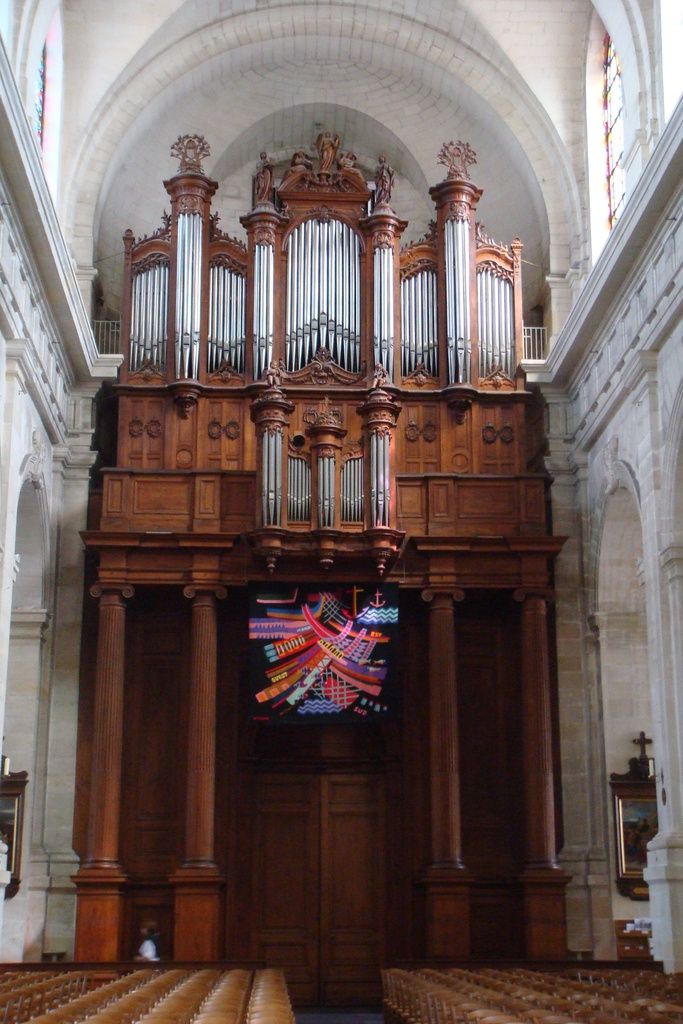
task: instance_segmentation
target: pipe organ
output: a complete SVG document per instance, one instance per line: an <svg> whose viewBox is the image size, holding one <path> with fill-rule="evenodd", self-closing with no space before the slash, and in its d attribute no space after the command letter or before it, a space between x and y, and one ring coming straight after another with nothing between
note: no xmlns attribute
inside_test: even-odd
<svg viewBox="0 0 683 1024"><path fill-rule="evenodd" d="M271 569L306 527L318 537L321 561L329 566L333 530L350 530L358 547L372 553L383 571L399 549L405 532L398 522L396 421L405 395L439 393L451 402L472 400L470 389L521 393L521 242L508 247L490 240L472 220L481 193L468 178L472 152L461 144L455 156L446 146L438 158L449 167L446 179L431 190L437 213L425 237L400 248L405 226L390 206L391 187L367 182L352 159L342 159L336 170L316 172L298 153L275 189L272 166L264 161L253 210L242 218L247 243L222 233L209 205L218 185L203 174L198 156L207 146L198 140L187 154L180 139L173 152L182 161L179 173L166 184L172 207L157 233L136 242L131 231L125 234L126 267L122 330L129 346L121 377L122 400L134 406L144 394L169 394L184 421L197 407L197 429L207 400L217 406L218 396L244 397L256 428L257 462L251 538ZM377 393L386 406L387 429L366 429L358 402L343 411L344 434L319 441L322 410L314 403L306 410L295 401L293 421L283 409L291 397L321 385L355 399ZM186 445L173 457L169 451L141 458L151 466L201 470L199 450ZM224 463L215 444L211 463ZM245 450L239 470L250 472ZM289 451L295 433L303 447Z"/></svg>
<svg viewBox="0 0 683 1024"><path fill-rule="evenodd" d="M277 180L275 163L262 153L241 240L223 232L210 203L219 186L201 168L209 148L202 137L184 136L172 148L180 169L164 184L171 203L158 231L141 239L126 231L116 465L105 467L84 540L96 563L97 645L84 664L84 748L79 809L77 959L98 960L128 955L131 923L158 907L176 959L266 958L286 948L302 978L317 940L272 933L258 916L268 901L240 844L258 848L258 830L280 800L315 823L323 813L349 819L324 772L351 772L354 793L372 827L361 832L387 844L366 899L381 900L381 864L394 864L397 896L379 910L389 956L481 957L563 957L565 877L555 864L550 665L546 619L551 563L563 540L549 535L532 408L522 369L521 242L496 243L474 219L481 191L469 177L475 154L465 143L447 143L438 156L446 177L429 190L436 213L423 237L403 244L407 225L391 207L394 174L384 156L370 181L331 132L319 133L317 168L308 153L296 152ZM241 723L237 693L247 669L246 584L255 581L331 581L352 596L385 578L399 585L403 738L378 739L372 756L347 725L333 742L289 740ZM383 952L379 938L340 969L335 992L342 1003L373 1001ZM143 802L143 783L165 779L151 811ZM468 768L486 750L483 783ZM322 864L319 847L301 854L309 866ZM244 949L236 942L245 921L254 921ZM314 1006L321 992L308 986L300 997ZM279 789L283 770L295 772L295 784ZM165 740L173 722L180 751ZM297 936L323 918L318 909Z"/></svg>

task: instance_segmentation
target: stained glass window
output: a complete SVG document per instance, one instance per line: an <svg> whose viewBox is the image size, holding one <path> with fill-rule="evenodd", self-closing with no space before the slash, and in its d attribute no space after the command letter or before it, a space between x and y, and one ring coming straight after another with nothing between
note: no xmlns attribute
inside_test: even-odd
<svg viewBox="0 0 683 1024"><path fill-rule="evenodd" d="M43 142L45 103L46 61L46 45L44 45L39 62L36 84L35 111L35 117L34 126L42 148Z"/></svg>
<svg viewBox="0 0 683 1024"><path fill-rule="evenodd" d="M606 162L606 173L610 230L614 225L622 210L625 198L625 181L623 163L624 136L623 129L623 96L620 65L610 37L606 35L604 46L603 79L603 104Z"/></svg>

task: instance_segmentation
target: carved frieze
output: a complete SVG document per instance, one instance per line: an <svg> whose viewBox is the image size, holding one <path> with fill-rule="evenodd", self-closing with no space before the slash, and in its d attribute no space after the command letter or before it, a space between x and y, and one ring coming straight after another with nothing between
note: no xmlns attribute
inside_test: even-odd
<svg viewBox="0 0 683 1024"><path fill-rule="evenodd" d="M134 245L138 246L144 242L157 239L164 240L170 240L171 232L171 215L164 210L162 214L162 223L160 228L159 228L149 236L146 234L135 240ZM124 237L133 235L132 231L128 230Z"/></svg>
<svg viewBox="0 0 683 1024"><path fill-rule="evenodd" d="M495 276L512 284L513 282L513 271L494 260L487 259L477 263L476 273L489 272Z"/></svg>
<svg viewBox="0 0 683 1024"><path fill-rule="evenodd" d="M178 212L182 214L193 214L202 211L203 204L201 196L190 194L185 194L180 196L178 203Z"/></svg>
<svg viewBox="0 0 683 1024"><path fill-rule="evenodd" d="M221 384L234 387L243 386L245 383L245 378L238 373L231 364L224 359L216 370L207 377L207 383L212 384Z"/></svg>
<svg viewBox="0 0 683 1024"><path fill-rule="evenodd" d="M160 386L165 384L165 377L155 365L147 358L143 362L135 373L129 376L129 383L139 383L159 385Z"/></svg>
<svg viewBox="0 0 683 1024"><path fill-rule="evenodd" d="M436 439L437 429L434 423L427 423L421 428L416 421L410 421L405 428L405 436L408 441L413 443L418 441L421 436L427 443L433 443Z"/></svg>
<svg viewBox="0 0 683 1024"><path fill-rule="evenodd" d="M347 385L356 385L365 379L365 368L362 366L360 373L353 373L342 368L335 362L327 348L319 348L312 360L308 365L296 371L287 371L282 360L280 365L281 379L285 382L295 384L307 384L324 385L333 383Z"/></svg>
<svg viewBox="0 0 683 1024"><path fill-rule="evenodd" d="M469 204L461 200L456 200L448 203L446 207L446 219L465 222L469 222L471 209Z"/></svg>
<svg viewBox="0 0 683 1024"><path fill-rule="evenodd" d="M424 362L420 362L412 372L402 379L403 386L413 386L419 388L427 386L433 388L438 388L439 384L438 380L429 374L425 366Z"/></svg>
<svg viewBox="0 0 683 1024"><path fill-rule="evenodd" d="M496 390L505 389L514 389L514 382L503 370L501 364L495 364L487 376L480 381L480 388L491 388Z"/></svg>
<svg viewBox="0 0 683 1024"><path fill-rule="evenodd" d="M171 156L179 160L179 173L192 172L202 174L203 169L200 161L210 155L210 147L203 136L195 135L179 136L171 148Z"/></svg>
<svg viewBox="0 0 683 1024"><path fill-rule="evenodd" d="M222 425L218 420L215 419L209 422L207 429L208 437L213 440L218 440L224 434L230 440L235 440L240 437L241 430L239 422L233 419Z"/></svg>
<svg viewBox="0 0 683 1024"><path fill-rule="evenodd" d="M246 277L246 265L233 257L226 253L219 253L211 258L209 264L210 268L217 267L224 267L243 277Z"/></svg>
<svg viewBox="0 0 683 1024"><path fill-rule="evenodd" d="M275 231L273 227L274 226L261 224L255 228L253 235L255 245L270 246L275 246Z"/></svg>
<svg viewBox="0 0 683 1024"><path fill-rule="evenodd" d="M469 144L459 140L456 142L444 143L437 157L437 162L446 166L447 170L447 180L460 179L469 180L468 168L476 162L476 154Z"/></svg>
<svg viewBox="0 0 683 1024"><path fill-rule="evenodd" d="M514 439L514 428L508 423L504 424L499 430L491 423L487 423L482 429L482 438L485 444L493 444L498 439L504 444L510 444Z"/></svg>
<svg viewBox="0 0 683 1024"><path fill-rule="evenodd" d="M169 266L169 257L162 253L154 252L133 264L132 271L133 276L146 272L157 266Z"/></svg>

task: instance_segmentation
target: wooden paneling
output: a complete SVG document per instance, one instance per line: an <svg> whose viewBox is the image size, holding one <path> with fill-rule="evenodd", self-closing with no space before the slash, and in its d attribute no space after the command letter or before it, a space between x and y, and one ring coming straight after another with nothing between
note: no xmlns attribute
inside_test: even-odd
<svg viewBox="0 0 683 1024"><path fill-rule="evenodd" d="M257 924L257 956L285 971L292 998L300 1004L342 1005L375 1002L380 998L379 971L383 953L384 883L384 818L382 778L374 775L336 775L285 774L260 776L255 784L253 882L254 904L252 908Z"/></svg>
<svg viewBox="0 0 683 1024"><path fill-rule="evenodd" d="M303 775L282 775L257 779L255 816L254 883L255 902L252 912L255 916L258 935L258 957L265 959L268 965L284 969L292 998L298 1002L316 1004L318 995L319 947L318 941L320 848L319 790L317 778Z"/></svg>
<svg viewBox="0 0 683 1024"><path fill-rule="evenodd" d="M157 590L145 595L144 590L137 596L153 598L153 607L138 615L135 608L129 611L125 700L123 793L122 798L122 855L124 867L132 876L165 879L177 866L181 855L184 824L184 778L186 761L184 717L189 651L189 604L176 589L165 597Z"/></svg>
<svg viewBox="0 0 683 1024"><path fill-rule="evenodd" d="M381 999L381 989L378 983L378 968L383 961L384 873L384 815L382 778L375 776L331 776L320 778L321 825L320 848L321 876L320 903L320 977L322 1003L331 1005L374 1004Z"/></svg>

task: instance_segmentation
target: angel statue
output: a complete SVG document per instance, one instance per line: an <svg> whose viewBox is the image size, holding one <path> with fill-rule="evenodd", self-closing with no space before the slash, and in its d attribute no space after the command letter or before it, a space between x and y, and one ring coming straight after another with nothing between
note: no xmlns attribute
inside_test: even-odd
<svg viewBox="0 0 683 1024"><path fill-rule="evenodd" d="M394 170L388 165L386 156L382 155L379 158L379 163L375 171L375 207L382 205L389 205L394 183Z"/></svg>
<svg viewBox="0 0 683 1024"><path fill-rule="evenodd" d="M316 142L316 148L319 160L319 169L320 173L329 173L335 159L340 143L339 135L332 136L330 130L318 135Z"/></svg>
<svg viewBox="0 0 683 1024"><path fill-rule="evenodd" d="M275 161L267 156L267 154L264 150L260 155L260 160L255 177L255 204L259 205L272 202L272 192L274 176Z"/></svg>

